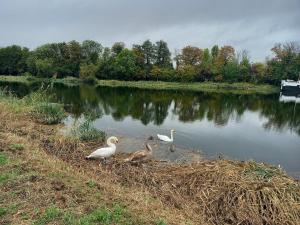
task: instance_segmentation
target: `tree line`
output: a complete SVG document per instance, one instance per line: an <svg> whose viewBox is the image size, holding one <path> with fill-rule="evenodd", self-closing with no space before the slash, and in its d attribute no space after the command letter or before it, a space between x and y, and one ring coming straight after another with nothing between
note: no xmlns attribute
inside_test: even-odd
<svg viewBox="0 0 300 225"><path fill-rule="evenodd" d="M100 43L92 40L86 40L81 43L75 41L45 44L38 47L32 51L28 48L15 45L0 48L0 75L25 75L41 77L54 77L61 78L69 76L78 77L88 81L96 79L139 80L153 80L166 81L189 82L215 81L216 82L245 82L279 84L282 79L298 79L300 68L300 48L298 44L294 42L279 44L275 44L271 50L273 53L273 58L267 58L265 62L250 62L248 51L237 52L233 47L228 45L222 46L215 45L210 49L207 48L203 49L193 46L187 46L172 55L166 42L162 40L152 43L149 39L140 44L134 44L131 48L127 48L123 42L116 42L111 48L107 47L103 47Z"/></svg>

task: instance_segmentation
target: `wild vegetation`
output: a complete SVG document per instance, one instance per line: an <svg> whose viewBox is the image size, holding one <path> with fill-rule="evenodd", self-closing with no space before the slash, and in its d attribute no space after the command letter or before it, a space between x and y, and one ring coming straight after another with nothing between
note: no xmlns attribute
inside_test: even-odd
<svg viewBox="0 0 300 225"><path fill-rule="evenodd" d="M221 46L216 45L209 49L207 48L203 49L193 46L187 46L172 55L167 43L162 40L152 43L149 39L140 44L135 44L130 48L126 48L124 43L120 42L115 43L111 48L103 47L100 43L91 40L87 40L80 43L76 41L45 44L33 50L15 45L6 47L0 48L0 74L18 76L23 75L28 76L52 78L62 78L70 76L80 78L86 82L95 82L96 79L107 80L124 80L128 81L145 80L161 81L184 82L201 82L205 81L222 82L245 82L275 84L279 84L282 79L297 79L300 71L300 49L298 44L294 42L282 44L275 44L271 50L274 54L272 58L266 59L266 62L251 62L247 51L237 52L234 47L229 45Z"/></svg>
<svg viewBox="0 0 300 225"><path fill-rule="evenodd" d="M281 224L297 225L300 219L300 182L288 176L279 168L257 163L252 161L244 162L225 160L204 160L192 163L171 163L152 160L144 165L132 165L123 161L128 155L120 153L111 159L111 164L98 166L98 162L84 160L84 156L93 149L102 144L102 140L83 141L63 136L61 132L61 126L44 124L40 120L32 119L31 112L37 99L43 102L46 97L39 93L19 99L2 91L0 97L0 184L1 197L0 202L0 222L4 224L152 224L158 225L169 224L264 224L276 225ZM90 130L90 125L84 125L84 130Z"/></svg>

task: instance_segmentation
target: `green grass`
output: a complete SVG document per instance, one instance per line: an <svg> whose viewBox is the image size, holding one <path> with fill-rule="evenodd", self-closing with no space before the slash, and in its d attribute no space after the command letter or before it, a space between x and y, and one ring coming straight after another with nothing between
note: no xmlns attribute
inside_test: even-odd
<svg viewBox="0 0 300 225"><path fill-rule="evenodd" d="M72 138L73 137L80 139L78 140L85 141L95 141L99 140L104 141L106 136L105 132L102 131L94 127L93 128L92 121L88 119L77 125L74 125L71 131Z"/></svg>
<svg viewBox="0 0 300 225"><path fill-rule="evenodd" d="M4 184L8 181L10 177L10 173L5 173L7 172L3 173L1 171L0 176L0 184Z"/></svg>
<svg viewBox="0 0 300 225"><path fill-rule="evenodd" d="M163 219L159 219L156 223L156 225L167 225L167 224Z"/></svg>
<svg viewBox="0 0 300 225"><path fill-rule="evenodd" d="M97 186L97 185L95 181L91 180L89 181L88 181L87 185L89 186L87 187L94 188Z"/></svg>
<svg viewBox="0 0 300 225"><path fill-rule="evenodd" d="M117 204L111 209L105 208L100 208L96 209L85 215L76 215L70 212L64 212L60 209L54 205L46 209L43 215L41 215L38 219L33 222L33 225L44 225L52 222L63 221L63 224L68 225L93 225L100 224L105 225L114 224L127 225L134 224L129 217L127 218L124 208ZM166 224L164 223L159 225Z"/></svg>
<svg viewBox="0 0 300 225"><path fill-rule="evenodd" d="M6 215L7 211L7 209L1 207L0 210L0 218Z"/></svg>
<svg viewBox="0 0 300 225"><path fill-rule="evenodd" d="M62 120L66 118L66 114L61 104L46 102L42 102L42 103L35 105L33 111L32 109L32 114L34 118L35 118L40 122L44 124L57 124L61 122Z"/></svg>
<svg viewBox="0 0 300 225"><path fill-rule="evenodd" d="M210 82L193 82L189 83L177 82L150 81L130 81L108 80L97 80L96 84L100 86L123 87L131 87L145 89L170 90L182 90L199 91L214 92L227 93L227 92L240 94L261 93L266 94L271 93L275 93L279 91L279 87L273 86L274 85L248 83L244 82L234 83L220 82L222 83ZM60 79L48 78L40 78L24 76L0 76L0 82L13 82L22 83L43 82L58 83L62 83L66 85L78 85L84 82L84 81L78 78L72 77L68 77Z"/></svg>
<svg viewBox="0 0 300 225"><path fill-rule="evenodd" d="M5 166L3 165L7 164L8 160L7 156L5 154L1 153L0 154L0 166Z"/></svg>
<svg viewBox="0 0 300 225"><path fill-rule="evenodd" d="M264 179L269 179L276 175L281 174L281 172L279 168L271 166L267 166L261 163L257 163L253 161L254 162L250 162L250 167L246 170L243 172L247 175L249 175Z"/></svg>
<svg viewBox="0 0 300 225"><path fill-rule="evenodd" d="M62 214L60 210L60 209L55 206L50 206L52 207L47 208L44 214L32 224L35 225L44 225L54 221L59 218L60 218Z"/></svg>
<svg viewBox="0 0 300 225"><path fill-rule="evenodd" d="M18 83L25 84L29 85L33 83L40 83L44 82L49 83L61 83L72 86L73 85L77 85L83 82L83 81L78 78L74 77L69 77L57 79L58 78L48 78L29 76L12 76L0 75L0 82L11 83Z"/></svg>
<svg viewBox="0 0 300 225"><path fill-rule="evenodd" d="M14 152L23 150L24 148L25 147L21 144L11 144L10 146L9 144L9 149Z"/></svg>
<svg viewBox="0 0 300 225"><path fill-rule="evenodd" d="M38 121L44 124L57 124L61 122L67 116L63 107L63 105L56 103L51 102L53 96L48 94L50 86L46 87L42 85L38 91L33 92L21 99L16 97L9 92L6 91L6 89L0 88L0 98L1 102L6 104L10 109L12 111L16 113L24 112L29 113Z"/></svg>
<svg viewBox="0 0 300 225"><path fill-rule="evenodd" d="M99 86L122 87L131 87L145 89L169 90L185 90L196 91L217 92L226 93L226 92L246 94L253 93L273 93L278 92L279 89L276 86L259 84L245 83L225 83L203 82L199 82L183 83L173 82L151 81L129 81L107 80L99 80L98 83Z"/></svg>

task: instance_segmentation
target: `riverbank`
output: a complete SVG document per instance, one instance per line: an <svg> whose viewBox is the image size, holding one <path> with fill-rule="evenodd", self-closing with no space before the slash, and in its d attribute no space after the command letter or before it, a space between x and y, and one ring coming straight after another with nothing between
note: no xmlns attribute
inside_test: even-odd
<svg viewBox="0 0 300 225"><path fill-rule="evenodd" d="M79 79L74 77L68 77L59 79L53 78L43 78L28 76L6 76L0 75L0 82L7 83L12 83L29 84L45 82L50 83L61 83L67 85L78 85L82 83L83 83L82 80Z"/></svg>
<svg viewBox="0 0 300 225"><path fill-rule="evenodd" d="M0 203L0 222L15 224L44 224L48 223L65 224L93 224L97 223L106 224L196 224L291 224L296 225L300 219L300 183L287 175L278 168L250 161L246 162L223 160L203 160L193 163L178 164L158 161L153 160L143 165L133 165L123 162L128 155L120 152L110 160L111 164L98 166L98 162L84 160L84 156L102 144L102 141L92 141L86 142L68 138L61 135L62 125L43 125L31 115L31 104L20 104L19 100L11 96L5 97L3 94L0 98L0 160L1 176L0 176L2 199Z"/></svg>
<svg viewBox="0 0 300 225"><path fill-rule="evenodd" d="M269 85L265 85L246 83L220 83L208 82L180 83L174 82L152 81L128 81L106 80L100 80L96 83L100 86L121 87L129 87L145 89L162 90L177 90L200 91L211 92L228 93L247 94L256 93L260 93L264 94L275 93L280 90L275 86Z"/></svg>
<svg viewBox="0 0 300 225"><path fill-rule="evenodd" d="M269 85L246 83L223 83L205 82L183 83L174 82L152 81L129 81L107 80L95 80L93 85L115 87L128 87L145 89L162 90L178 90L199 91L212 92L225 93L248 94L259 93L263 94L267 94L279 92L279 88L275 86ZM49 78L50 79L42 78L31 77L17 76L0 76L0 82L10 82L28 84L36 82L47 82L62 83L68 85L78 85L85 82L77 78L69 77L61 79Z"/></svg>

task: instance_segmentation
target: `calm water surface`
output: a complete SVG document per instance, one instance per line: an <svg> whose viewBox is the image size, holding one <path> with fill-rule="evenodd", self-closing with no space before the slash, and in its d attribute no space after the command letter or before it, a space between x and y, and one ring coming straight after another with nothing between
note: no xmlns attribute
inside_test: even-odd
<svg viewBox="0 0 300 225"><path fill-rule="evenodd" d="M84 85L72 87L68 87L61 85L55 85L54 90L58 102L64 103L67 111L72 114L66 121L66 125L82 119L86 115L93 115L95 127L105 130L109 134L120 135L122 142L119 148L125 151L135 150L143 146L143 142L150 136L155 137L157 133L169 135L169 129L176 129L173 151L170 151L170 145L153 141L157 157L177 160L183 155L193 153L194 155L200 153L208 158L222 155L229 158L243 160L253 159L259 161L281 166L292 175L299 177L300 165L300 105L293 102L284 103L279 101L279 94L264 95L258 94L244 95L181 91L160 91L125 88L96 87ZM33 89L15 85L10 87L22 96Z"/></svg>

